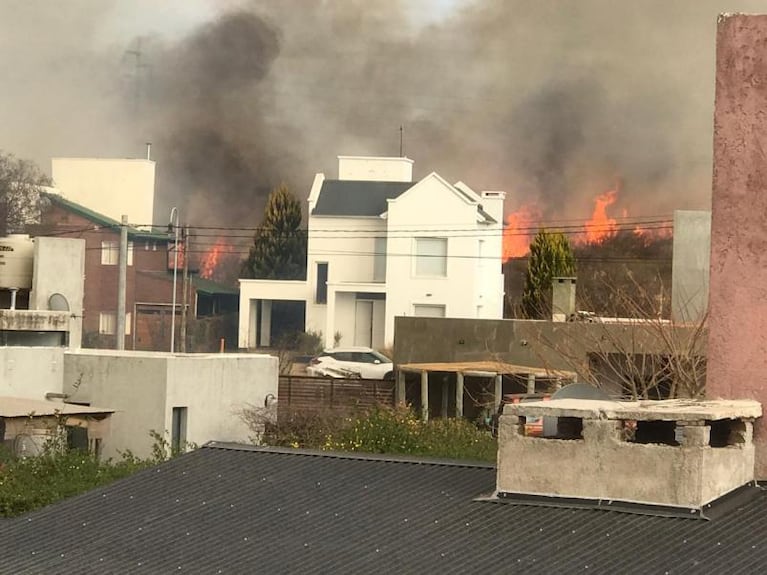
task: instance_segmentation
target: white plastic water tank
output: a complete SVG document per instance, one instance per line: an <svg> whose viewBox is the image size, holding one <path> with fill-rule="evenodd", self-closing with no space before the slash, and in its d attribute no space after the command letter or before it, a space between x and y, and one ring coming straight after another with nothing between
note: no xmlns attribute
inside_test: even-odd
<svg viewBox="0 0 767 575"><path fill-rule="evenodd" d="M9 289L13 288L22 289L31 289L32 285L34 253L34 241L28 235L16 234L0 238L0 288Z"/></svg>

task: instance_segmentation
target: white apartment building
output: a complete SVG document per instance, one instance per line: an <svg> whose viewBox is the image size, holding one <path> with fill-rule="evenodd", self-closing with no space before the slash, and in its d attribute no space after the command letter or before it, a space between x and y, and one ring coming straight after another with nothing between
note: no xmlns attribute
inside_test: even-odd
<svg viewBox="0 0 767 575"><path fill-rule="evenodd" d="M395 316L415 316L501 319L503 310L502 236L504 192L492 191L477 193L461 182L451 184L434 172L415 183L412 178L413 161L407 158L358 157L340 156L338 179L327 179L322 173L316 174L308 199L308 251L306 281L240 280L239 348L251 348L270 345L271 301L305 301L305 329L321 333L328 348L336 343L381 348L393 345Z"/></svg>

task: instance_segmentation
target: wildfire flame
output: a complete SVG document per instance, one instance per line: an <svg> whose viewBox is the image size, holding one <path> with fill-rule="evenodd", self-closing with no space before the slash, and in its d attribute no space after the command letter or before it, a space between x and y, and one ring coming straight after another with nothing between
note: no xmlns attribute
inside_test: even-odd
<svg viewBox="0 0 767 575"><path fill-rule="evenodd" d="M622 229L631 230L608 214L609 209L618 201L619 191L617 187L594 197L591 217L583 225L582 231L573 230L571 241L576 244L599 244L612 237ZM529 245L537 232L536 227L541 220L542 210L534 204L527 204L507 216L503 232L503 259L507 262L510 258L523 257L529 253ZM674 232L667 226L640 225L635 226L632 231L647 244L657 240L670 238ZM628 210L624 208L620 214L625 221L629 217Z"/></svg>
<svg viewBox="0 0 767 575"><path fill-rule="evenodd" d="M587 221L585 225L584 240L587 243L600 243L606 238L615 234L618 228L616 220L608 216L607 212L607 208L616 202L618 194L617 190L611 190L598 196L594 201L594 208L591 219Z"/></svg>
<svg viewBox="0 0 767 575"><path fill-rule="evenodd" d="M227 243L220 237L209 250L202 256L199 273L200 277L207 279L212 279L218 266L221 261L222 255L229 252Z"/></svg>
<svg viewBox="0 0 767 575"><path fill-rule="evenodd" d="M503 260L505 261L511 258L524 256L528 253L530 244L535 235L536 231L533 227L535 222L541 218L541 211L533 204L526 204L516 211L509 214L506 219L506 224L503 231Z"/></svg>

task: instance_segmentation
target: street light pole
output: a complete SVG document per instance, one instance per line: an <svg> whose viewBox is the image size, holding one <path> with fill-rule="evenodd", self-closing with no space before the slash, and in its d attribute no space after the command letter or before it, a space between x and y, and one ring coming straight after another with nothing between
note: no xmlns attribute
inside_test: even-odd
<svg viewBox="0 0 767 575"><path fill-rule="evenodd" d="M176 303L177 281L178 253L178 237L179 233L178 216L178 211L177 207L173 207L170 214L169 231L173 228L174 232L174 257L173 280L172 309L172 317L171 334L170 351L172 354L175 350L175 321Z"/></svg>

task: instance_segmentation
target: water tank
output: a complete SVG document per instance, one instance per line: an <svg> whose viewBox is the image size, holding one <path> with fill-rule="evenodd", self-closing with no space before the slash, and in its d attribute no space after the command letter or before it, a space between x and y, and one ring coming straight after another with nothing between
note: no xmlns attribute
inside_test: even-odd
<svg viewBox="0 0 767 575"><path fill-rule="evenodd" d="M32 285L34 250L34 241L26 235L17 234L0 238L0 288L9 289L13 288L22 289L31 289Z"/></svg>

